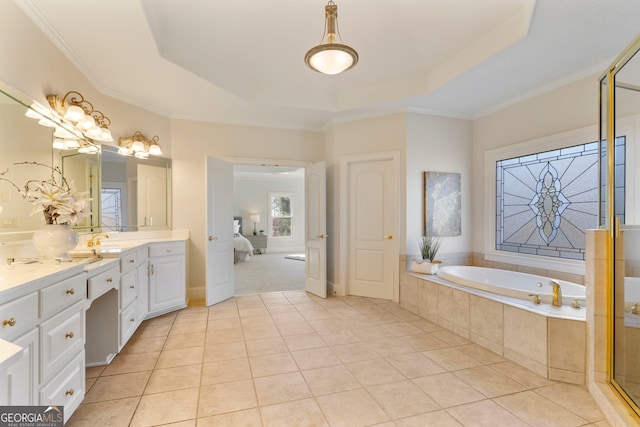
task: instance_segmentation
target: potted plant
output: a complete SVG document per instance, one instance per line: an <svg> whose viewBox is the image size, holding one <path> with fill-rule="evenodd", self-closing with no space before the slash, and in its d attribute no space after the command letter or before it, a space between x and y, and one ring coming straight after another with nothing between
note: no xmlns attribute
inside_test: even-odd
<svg viewBox="0 0 640 427"><path fill-rule="evenodd" d="M259 229L259 234L262 235L264 235L264 231L262 228L260 231Z"/></svg>
<svg viewBox="0 0 640 427"><path fill-rule="evenodd" d="M418 243L422 259L423 260L412 260L412 270L416 272L430 274L435 274L441 261L435 260L435 258L440 247L441 242L440 238L429 234L427 234L418 238Z"/></svg>

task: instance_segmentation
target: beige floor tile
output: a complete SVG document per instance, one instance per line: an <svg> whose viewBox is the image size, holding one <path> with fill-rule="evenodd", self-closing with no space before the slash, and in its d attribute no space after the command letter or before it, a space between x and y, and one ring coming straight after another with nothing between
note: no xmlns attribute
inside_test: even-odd
<svg viewBox="0 0 640 427"><path fill-rule="evenodd" d="M74 413L67 423L66 427L75 427L112 426L128 426L138 405L139 397L93 403L82 404Z"/></svg>
<svg viewBox="0 0 640 427"><path fill-rule="evenodd" d="M522 391L526 390L526 387L519 383L514 381L509 378L486 366L473 368L457 371L452 374L457 377L485 395L490 398Z"/></svg>
<svg viewBox="0 0 640 427"><path fill-rule="evenodd" d="M322 412L315 399L305 399L273 405L260 407L261 416L265 427L280 427L285 426L310 427L316 427L329 426Z"/></svg>
<svg viewBox="0 0 640 427"><path fill-rule="evenodd" d="M481 401L467 404L447 409L447 412L451 415L458 421L465 426L485 426L489 427L498 426L521 427L527 427L527 424L489 399ZM555 426L561 426L560 423Z"/></svg>
<svg viewBox="0 0 640 427"><path fill-rule="evenodd" d="M414 335L423 333L423 331L407 322L401 322L395 323L384 324L380 326L390 332L394 336L399 336Z"/></svg>
<svg viewBox="0 0 640 427"><path fill-rule="evenodd" d="M163 349L166 339L165 335L160 337L140 338L132 337L119 354L133 354L138 353L159 352Z"/></svg>
<svg viewBox="0 0 640 427"><path fill-rule="evenodd" d="M165 324L151 325L142 326L137 330L132 339L144 338L161 337L167 337L173 324L169 324Z"/></svg>
<svg viewBox="0 0 640 427"><path fill-rule="evenodd" d="M529 391L500 397L493 399L493 401L530 425L551 427L560 426L566 427L575 426L580 426L586 424L586 420L561 407L555 403L539 395L532 391Z"/></svg>
<svg viewBox="0 0 640 427"><path fill-rule="evenodd" d="M219 384L204 386L200 388L200 394L198 402L198 418L203 417L258 407L253 381L249 380L236 382Z"/></svg>
<svg viewBox="0 0 640 427"><path fill-rule="evenodd" d="M335 355L344 363L351 363L375 359L380 357L375 351L375 347L370 342L360 342L356 343L330 346Z"/></svg>
<svg viewBox="0 0 640 427"><path fill-rule="evenodd" d="M210 310L208 320L210 322L223 319L239 319L239 316L237 308L228 308L226 309Z"/></svg>
<svg viewBox="0 0 640 427"><path fill-rule="evenodd" d="M331 426L346 426L371 425L384 422L389 420L389 418L368 393L363 389L348 391L317 397L316 399Z"/></svg>
<svg viewBox="0 0 640 427"><path fill-rule="evenodd" d="M538 394L544 397L558 405L585 419L590 422L596 422L604 419L604 416L597 406L593 404L593 399L586 387L562 383L557 383L552 385L533 390Z"/></svg>
<svg viewBox="0 0 640 427"><path fill-rule="evenodd" d="M273 337L279 337L280 335L279 331L275 325L276 324L263 324L265 325L245 326L243 324L243 330L244 336L246 340L250 340L266 338Z"/></svg>
<svg viewBox="0 0 640 427"><path fill-rule="evenodd" d="M424 427L428 426L447 427L461 427L463 426L445 411L436 411L405 418L394 420L395 427Z"/></svg>
<svg viewBox="0 0 640 427"><path fill-rule="evenodd" d="M269 313L264 314L252 316L242 317L240 319L242 327L251 327L268 325L275 326L275 324Z"/></svg>
<svg viewBox="0 0 640 427"><path fill-rule="evenodd" d="M301 321L297 321L282 323L277 323L277 327L279 331L282 336L288 336L293 335L306 334L315 332L315 330L311 327L307 321L303 320Z"/></svg>
<svg viewBox="0 0 640 427"><path fill-rule="evenodd" d="M390 363L404 375L408 378L417 378L440 373L447 372L442 367L421 353L409 353L405 354L387 357L386 360Z"/></svg>
<svg viewBox="0 0 640 427"><path fill-rule="evenodd" d="M438 405L423 392L412 381L403 381L367 387L369 394L375 399L378 404L392 419L408 417L440 409Z"/></svg>
<svg viewBox="0 0 640 427"><path fill-rule="evenodd" d="M240 307L238 309L239 314L241 318L245 317L254 316L259 316L268 315L270 314L266 307L262 306L260 307L248 307L244 308Z"/></svg>
<svg viewBox="0 0 640 427"><path fill-rule="evenodd" d="M363 341L367 341L372 340L392 337L392 333L379 325L373 326L366 326L356 327L352 328L352 332L359 338Z"/></svg>
<svg viewBox="0 0 640 427"><path fill-rule="evenodd" d="M411 353L416 351L412 346L404 342L399 338L395 337L393 338L389 338L376 340L369 342L374 346L375 350L380 356L385 357L396 355Z"/></svg>
<svg viewBox="0 0 640 427"><path fill-rule="evenodd" d="M373 360L353 363L345 365L355 378L365 387L375 385L405 380L407 378L390 364L390 363L383 359L375 359Z"/></svg>
<svg viewBox="0 0 640 427"><path fill-rule="evenodd" d="M195 418L193 419L183 421L165 424L161 425L164 427L196 427L197 421Z"/></svg>
<svg viewBox="0 0 640 427"><path fill-rule="evenodd" d="M165 314L145 321L143 325L146 326L169 325L170 325L174 322L178 312L171 312L166 314Z"/></svg>
<svg viewBox="0 0 640 427"><path fill-rule="evenodd" d="M251 370L248 359L244 358L242 359L236 359L207 363L203 364L201 384L204 385L216 384L226 382L233 382L247 379L251 379Z"/></svg>
<svg viewBox="0 0 640 427"><path fill-rule="evenodd" d="M344 345L352 344L362 342L360 338L351 331L346 329L338 330L325 330L321 328L317 328L310 322L309 322L315 329L326 344L331 346Z"/></svg>
<svg viewBox="0 0 640 427"><path fill-rule="evenodd" d="M175 324L179 323L190 322L206 322L208 319L208 309L205 307L198 307L196 310L195 307L189 307L189 308L179 311L176 317L174 322Z"/></svg>
<svg viewBox="0 0 640 427"><path fill-rule="evenodd" d="M329 347L321 347L291 352L291 353L300 370L305 370L323 367L333 366L341 364L341 362L334 354Z"/></svg>
<svg viewBox="0 0 640 427"><path fill-rule="evenodd" d="M159 352L152 353L120 354L106 367L101 376L116 375L134 372L147 371L153 370L155 366L160 354Z"/></svg>
<svg viewBox="0 0 640 427"><path fill-rule="evenodd" d="M233 317L229 318L224 318L209 320L207 324L207 330L208 332L216 330L222 330L227 329L240 328L242 325L239 317Z"/></svg>
<svg viewBox="0 0 640 427"><path fill-rule="evenodd" d="M251 369L254 377L259 377L299 371L298 368L290 353L279 353L270 355L251 357L249 360L251 365Z"/></svg>
<svg viewBox="0 0 640 427"><path fill-rule="evenodd" d="M199 388L188 389L161 393L156 394L146 395L141 398L130 426L132 427L164 424L192 419L196 417Z"/></svg>
<svg viewBox="0 0 640 427"><path fill-rule="evenodd" d="M273 305L265 304L267 307L267 309L271 315L280 314L290 314L294 313L299 314L294 305L290 303L287 304L289 305Z"/></svg>
<svg viewBox="0 0 640 427"><path fill-rule="evenodd" d="M312 393L300 372L295 372L291 373L276 375L267 377L257 378L254 381L258 402L260 406L276 404L306 398L312 397Z"/></svg>
<svg viewBox="0 0 640 427"><path fill-rule="evenodd" d="M332 318L332 313L327 310L328 309L320 308L302 309L298 308L302 315L304 319L308 321L313 320Z"/></svg>
<svg viewBox="0 0 640 427"><path fill-rule="evenodd" d="M242 358L248 357L244 340L238 342L218 344L205 347L204 352L204 363Z"/></svg>
<svg viewBox="0 0 640 427"><path fill-rule="evenodd" d="M469 340L458 335L452 332L446 330L442 330L437 332L433 332L432 335L437 338L452 346L459 346L471 344Z"/></svg>
<svg viewBox="0 0 640 427"><path fill-rule="evenodd" d="M100 376L105 369L106 369L108 365L105 365L101 366L87 367L85 370L85 377L88 378L96 378Z"/></svg>
<svg viewBox="0 0 640 427"><path fill-rule="evenodd" d="M189 334L169 335L166 340L164 347L164 350L179 349L184 348L199 347L203 347L205 342L205 332L201 332L199 333Z"/></svg>
<svg viewBox="0 0 640 427"><path fill-rule="evenodd" d="M477 401L485 399L485 396L464 382L449 373L444 373L420 378L412 380L418 387L437 403L440 407L445 408Z"/></svg>
<svg viewBox="0 0 640 427"><path fill-rule="evenodd" d="M203 360L204 347L196 347L192 348L167 350L161 352L155 368L159 369L196 364L201 364Z"/></svg>
<svg viewBox="0 0 640 427"><path fill-rule="evenodd" d="M446 348L450 347L450 345L441 340L436 338L430 334L424 333L419 334L403 336L397 338L403 343L409 345L417 351L423 352L424 351Z"/></svg>
<svg viewBox="0 0 640 427"><path fill-rule="evenodd" d="M423 352L424 355L447 370L452 371L481 366L482 364L478 361L455 348L447 348L443 349L433 350Z"/></svg>
<svg viewBox="0 0 640 427"><path fill-rule="evenodd" d="M354 376L350 373L346 367L340 365L334 366L301 371L314 395L317 396L361 388L361 386Z"/></svg>
<svg viewBox="0 0 640 427"><path fill-rule="evenodd" d="M276 323L276 325L280 326L284 324L298 322L306 322L303 317L300 313L291 308L291 309L285 312L276 313L276 314L271 313L272 320Z"/></svg>
<svg viewBox="0 0 640 427"><path fill-rule="evenodd" d="M523 385L528 388L536 388L554 384L554 381L549 380L511 361L505 361L505 362L494 364L489 366L494 370Z"/></svg>
<svg viewBox="0 0 640 427"><path fill-rule="evenodd" d="M319 335L314 332L311 333L294 335L284 337L284 341L285 341L289 351L294 351L322 347L326 346L326 343L321 339Z"/></svg>
<svg viewBox="0 0 640 427"><path fill-rule="evenodd" d="M199 387L201 378L202 369L202 365L190 365L172 368L160 369L153 370L143 394L149 394Z"/></svg>
<svg viewBox="0 0 640 427"><path fill-rule="evenodd" d="M99 377L85 397L83 403L88 403L125 398L130 397L141 396L152 371L146 371L119 375Z"/></svg>
<svg viewBox="0 0 640 427"><path fill-rule="evenodd" d="M259 427L263 426L259 410L256 408L208 417L198 418L197 425L199 427L222 427L226 426Z"/></svg>
<svg viewBox="0 0 640 427"><path fill-rule="evenodd" d="M262 298L257 294L255 295L242 295L235 298L238 308L265 307Z"/></svg>
<svg viewBox="0 0 640 427"><path fill-rule="evenodd" d="M427 320L421 319L420 320L412 321L409 322L411 325L425 332L429 333L433 332L440 331L443 329L440 326Z"/></svg>
<svg viewBox="0 0 640 427"><path fill-rule="evenodd" d="M244 341L244 336L242 327L236 327L234 328L224 329L208 331L206 335L205 346L215 345L216 344L238 342Z"/></svg>
<svg viewBox="0 0 640 427"><path fill-rule="evenodd" d="M206 321L201 321L199 322L192 322L174 323L170 331L169 335L178 335L198 333L206 333L207 323Z"/></svg>
<svg viewBox="0 0 640 427"><path fill-rule="evenodd" d="M508 360L492 351L480 346L477 344L471 344L467 345L463 345L456 348L468 356L472 357L484 365L489 365L495 363L507 362L505 361Z"/></svg>
<svg viewBox="0 0 640 427"><path fill-rule="evenodd" d="M97 378L85 378L85 394L88 392L95 383L97 380Z"/></svg>
<svg viewBox="0 0 640 427"><path fill-rule="evenodd" d="M287 352L288 349L282 337L275 337L271 338L267 338L254 340L250 340L246 341L246 348L248 356L259 356L277 353Z"/></svg>

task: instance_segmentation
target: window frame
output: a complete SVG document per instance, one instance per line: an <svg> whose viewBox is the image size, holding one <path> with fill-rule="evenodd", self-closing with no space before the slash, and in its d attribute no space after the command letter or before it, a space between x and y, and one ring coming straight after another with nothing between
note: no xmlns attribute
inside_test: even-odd
<svg viewBox="0 0 640 427"><path fill-rule="evenodd" d="M294 239L294 231L295 209L295 202L294 193L290 192L268 192L268 228L267 233L269 239L284 240L290 240ZM290 200L290 216L273 216L273 197L288 197ZM291 232L289 236L273 236L273 228L274 230L273 221L276 218L290 218L291 224Z"/></svg>

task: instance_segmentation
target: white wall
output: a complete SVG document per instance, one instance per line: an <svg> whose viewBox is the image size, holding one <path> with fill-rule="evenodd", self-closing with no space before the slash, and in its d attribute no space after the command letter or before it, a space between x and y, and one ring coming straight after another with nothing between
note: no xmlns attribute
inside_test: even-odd
<svg viewBox="0 0 640 427"><path fill-rule="evenodd" d="M438 259L445 259L449 256L454 257L471 251L471 231L472 201L471 193L472 143L472 122L468 120L439 117L419 114L408 114L407 123L406 197L406 254L418 256L420 252L417 243L418 238L423 232L424 199L423 188L423 171L461 173L461 206L462 224L460 236L442 238Z"/></svg>
<svg viewBox="0 0 640 427"><path fill-rule="evenodd" d="M305 237L305 187L304 176L276 176L263 174L259 177L253 176L234 176L234 216L243 216L243 227L242 234L247 235L252 234L254 225L250 220L250 214L259 213L260 221L257 225L257 230L263 229L268 237L267 253L275 252L304 253ZM269 192L293 194L293 223L292 238L272 238L268 233L268 226L270 205Z"/></svg>

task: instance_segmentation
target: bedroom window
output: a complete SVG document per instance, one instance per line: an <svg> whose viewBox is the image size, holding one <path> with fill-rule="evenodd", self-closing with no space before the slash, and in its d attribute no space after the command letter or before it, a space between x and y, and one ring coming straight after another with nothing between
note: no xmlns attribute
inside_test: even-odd
<svg viewBox="0 0 640 427"><path fill-rule="evenodd" d="M292 238L293 216L293 195L289 194L275 193L270 193L270 204L271 224L270 237L275 238Z"/></svg>
<svg viewBox="0 0 640 427"><path fill-rule="evenodd" d="M595 142L496 161L496 250L577 260L585 260L585 230L598 227L598 143ZM616 164L617 182L624 183L624 167ZM615 140L617 150L625 151L625 137L620 137ZM624 184L620 190L624 195ZM623 207L617 211L623 214Z"/></svg>

